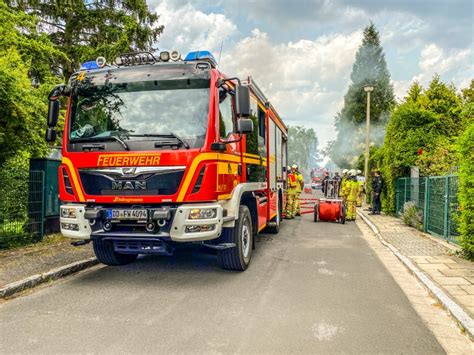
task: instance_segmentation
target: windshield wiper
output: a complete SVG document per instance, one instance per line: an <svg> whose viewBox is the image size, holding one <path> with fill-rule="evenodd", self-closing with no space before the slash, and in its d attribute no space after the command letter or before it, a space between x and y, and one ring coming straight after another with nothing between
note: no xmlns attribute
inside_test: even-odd
<svg viewBox="0 0 474 355"><path fill-rule="evenodd" d="M127 137L169 137L174 138L180 143L187 149L191 149L189 145L184 139L177 135L171 132L167 134L126 134Z"/></svg>
<svg viewBox="0 0 474 355"><path fill-rule="evenodd" d="M119 142L125 150L130 151L129 147L120 137L111 135L110 136L102 137L97 137L79 138L71 139L70 141L71 143L92 142L111 141L111 140Z"/></svg>

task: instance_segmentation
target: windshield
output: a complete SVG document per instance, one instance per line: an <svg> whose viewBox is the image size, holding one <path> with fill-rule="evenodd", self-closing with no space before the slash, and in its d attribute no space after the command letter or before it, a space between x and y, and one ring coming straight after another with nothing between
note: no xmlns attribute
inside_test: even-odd
<svg viewBox="0 0 474 355"><path fill-rule="evenodd" d="M102 86L89 86L85 85L77 90L77 94L73 98L72 111L69 137L71 142L78 141L93 141L108 140L112 137L118 137L124 141L137 140L158 140L162 137L172 137L184 141L184 146L199 147L203 145L207 127L210 85L209 80L201 79L187 79L114 84L109 84Z"/></svg>

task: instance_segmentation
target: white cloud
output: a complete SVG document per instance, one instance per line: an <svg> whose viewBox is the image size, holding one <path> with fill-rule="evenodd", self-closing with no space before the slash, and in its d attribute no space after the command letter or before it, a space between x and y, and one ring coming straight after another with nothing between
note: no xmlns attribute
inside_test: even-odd
<svg viewBox="0 0 474 355"><path fill-rule="evenodd" d="M434 74L437 73L445 80L454 82L454 83L462 86L464 81L469 82L473 74L473 56L472 49L468 48L460 50L453 50L447 53L435 44L429 44L423 48L419 62L419 66L422 72L414 78L422 83L424 83L431 79Z"/></svg>
<svg viewBox="0 0 474 355"><path fill-rule="evenodd" d="M221 43L236 33L237 29L236 25L223 14L217 14L213 13L207 14L197 9L189 3L177 7L171 2L163 1L157 7L155 11L160 15L159 23L164 25L165 29L158 43L160 49L177 49L185 53L192 50L198 50L209 49L214 51L219 50Z"/></svg>

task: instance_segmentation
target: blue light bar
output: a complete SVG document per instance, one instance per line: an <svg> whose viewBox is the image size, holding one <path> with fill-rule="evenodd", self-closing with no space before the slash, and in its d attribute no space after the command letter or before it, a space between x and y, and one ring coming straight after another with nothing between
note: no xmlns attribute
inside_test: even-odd
<svg viewBox="0 0 474 355"><path fill-rule="evenodd" d="M100 69L100 68L97 64L95 60L93 61L88 61L81 64L80 70L91 70Z"/></svg>
<svg viewBox="0 0 474 355"><path fill-rule="evenodd" d="M210 51L194 51L188 53L185 58L184 61L206 61L210 63L213 68L217 68L217 62L216 60Z"/></svg>

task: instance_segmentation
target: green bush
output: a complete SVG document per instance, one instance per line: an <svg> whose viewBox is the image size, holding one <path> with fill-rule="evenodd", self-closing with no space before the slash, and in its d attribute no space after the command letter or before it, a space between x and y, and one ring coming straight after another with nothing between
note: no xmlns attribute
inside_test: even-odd
<svg viewBox="0 0 474 355"><path fill-rule="evenodd" d="M460 163L459 168L459 184L458 197L460 209L459 227L460 239L459 237L460 244L467 258L474 260L474 122L469 125L469 126L464 133L459 139L457 145Z"/></svg>
<svg viewBox="0 0 474 355"><path fill-rule="evenodd" d="M421 210L417 207L416 203L412 201L409 201L404 204L401 217L405 224L416 228L421 231L423 230L423 214Z"/></svg>
<svg viewBox="0 0 474 355"><path fill-rule="evenodd" d="M31 228L28 215L29 191L29 153L21 151L14 156L7 159L0 167L0 249L6 249L15 247L33 242L34 234L30 229Z"/></svg>

